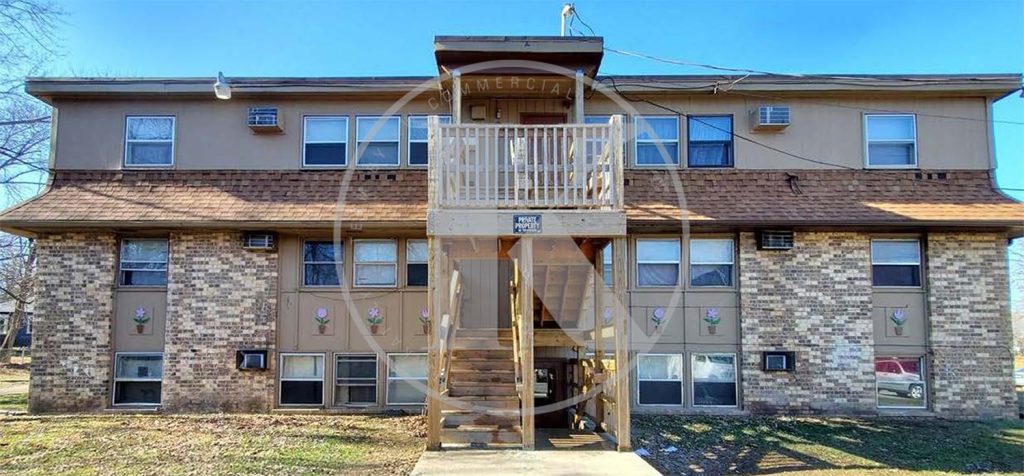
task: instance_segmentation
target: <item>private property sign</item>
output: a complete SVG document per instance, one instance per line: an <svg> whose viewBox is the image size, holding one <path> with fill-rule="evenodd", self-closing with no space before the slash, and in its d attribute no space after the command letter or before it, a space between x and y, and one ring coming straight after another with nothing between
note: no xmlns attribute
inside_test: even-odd
<svg viewBox="0 0 1024 476"><path fill-rule="evenodd" d="M542 229L541 219L541 215L537 214L517 214L513 216L513 234L540 234Z"/></svg>

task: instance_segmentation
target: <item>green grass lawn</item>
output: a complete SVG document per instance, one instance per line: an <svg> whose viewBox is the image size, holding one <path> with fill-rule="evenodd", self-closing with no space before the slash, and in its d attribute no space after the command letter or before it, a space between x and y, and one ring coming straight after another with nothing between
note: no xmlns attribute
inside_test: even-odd
<svg viewBox="0 0 1024 476"><path fill-rule="evenodd" d="M652 453L646 459L665 474L707 474L740 473L746 474L789 473L805 475L822 474L933 474L989 472L1024 472L1024 425L1019 421L985 422L960 422L932 419L880 418L874 419L757 417L752 418L633 416L633 445Z"/></svg>
<svg viewBox="0 0 1024 476"><path fill-rule="evenodd" d="M172 474L404 474L410 472L424 447L425 423L421 417L275 415L114 415L18 416L0 417L0 474L107 474L130 475Z"/></svg>

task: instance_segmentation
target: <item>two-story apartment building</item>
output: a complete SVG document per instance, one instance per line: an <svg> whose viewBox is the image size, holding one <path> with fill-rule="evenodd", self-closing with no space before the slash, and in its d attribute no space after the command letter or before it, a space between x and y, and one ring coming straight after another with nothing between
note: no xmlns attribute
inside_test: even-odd
<svg viewBox="0 0 1024 476"><path fill-rule="evenodd" d="M40 286L33 325L31 412L157 409L161 411L369 411L427 408L430 447L463 442L508 443L532 447L535 428L576 426L588 419L628 448L630 412L744 414L772 412L966 417L1014 417L1006 240L1024 234L1024 208L993 188L992 101L1020 89L1021 75L793 76L600 76L601 38L439 37L434 41L439 77L365 78L229 78L230 99L217 98L210 79L39 78L28 80L28 92L54 106L51 176L46 192L0 215L0 228L36 239Z"/></svg>

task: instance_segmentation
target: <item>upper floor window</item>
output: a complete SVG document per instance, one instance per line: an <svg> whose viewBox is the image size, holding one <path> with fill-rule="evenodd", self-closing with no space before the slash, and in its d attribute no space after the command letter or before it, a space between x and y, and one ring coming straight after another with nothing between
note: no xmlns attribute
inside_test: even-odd
<svg viewBox="0 0 1024 476"><path fill-rule="evenodd" d="M125 165L142 167L151 166L169 166L173 164L173 157L175 118L171 116L128 116L126 120L125 141Z"/></svg>
<svg viewBox="0 0 1024 476"><path fill-rule="evenodd" d="M733 116L721 115L719 116L689 116L687 125L688 135L688 167L733 167Z"/></svg>
<svg viewBox="0 0 1024 476"><path fill-rule="evenodd" d="M636 243L637 285L641 287L673 287L678 285L680 254L680 248L678 239L638 239Z"/></svg>
<svg viewBox="0 0 1024 476"><path fill-rule="evenodd" d="M303 286L340 286L340 274L338 270L342 265L343 250L340 245L336 248L332 241L305 241L303 245Z"/></svg>
<svg viewBox="0 0 1024 476"><path fill-rule="evenodd" d="M723 286L732 286L734 257L732 239L691 239L689 248L690 252L690 282L692 287Z"/></svg>
<svg viewBox="0 0 1024 476"><path fill-rule="evenodd" d="M408 164L412 166L426 166L428 163L428 136L427 123L428 116L409 116L408 121ZM451 121L451 116L447 115L438 116L440 124L449 124Z"/></svg>
<svg viewBox="0 0 1024 476"><path fill-rule="evenodd" d="M679 165L679 130L678 117L674 116L636 116L635 121L635 164L639 166L664 165Z"/></svg>
<svg viewBox="0 0 1024 476"><path fill-rule="evenodd" d="M872 240L871 247L872 281L874 286L901 287L917 287L921 285L921 253L919 240L914 239L907 240Z"/></svg>
<svg viewBox="0 0 1024 476"><path fill-rule="evenodd" d="M303 151L303 166L346 166L347 160L348 118L343 116L306 116L304 120L303 136L304 140Z"/></svg>
<svg viewBox="0 0 1024 476"><path fill-rule="evenodd" d="M121 244L120 265L120 286L166 286L167 278L168 244L166 239L124 239Z"/></svg>
<svg viewBox="0 0 1024 476"><path fill-rule="evenodd" d="M613 245L609 242L604 248L602 252L602 278L606 287L613 287L613 268L612 264L613 260Z"/></svg>
<svg viewBox="0 0 1024 476"><path fill-rule="evenodd" d="M406 259L407 273L407 286L427 286L428 282L428 244L427 240L407 240L407 255Z"/></svg>
<svg viewBox="0 0 1024 476"><path fill-rule="evenodd" d="M356 117L357 162L358 166L398 166L400 162L399 153L400 131L400 118L396 116L382 117L378 116Z"/></svg>
<svg viewBox="0 0 1024 476"><path fill-rule="evenodd" d="M916 125L915 116L911 114L867 114L863 117L865 122L866 162L868 167L917 167L916 137Z"/></svg>
<svg viewBox="0 0 1024 476"><path fill-rule="evenodd" d="M397 245L395 240L355 240L354 245L354 281L356 286L373 287L392 287L397 285Z"/></svg>

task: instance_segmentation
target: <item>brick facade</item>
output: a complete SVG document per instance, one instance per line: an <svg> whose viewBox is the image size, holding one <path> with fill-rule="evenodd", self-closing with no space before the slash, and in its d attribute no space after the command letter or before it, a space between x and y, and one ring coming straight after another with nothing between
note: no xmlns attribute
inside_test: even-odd
<svg viewBox="0 0 1024 476"><path fill-rule="evenodd" d="M739 260L741 306L742 386L746 407L754 412L824 413L851 413L874 412L875 394L871 281L869 271L870 239L864 234L801 232L795 234L795 247L788 251L758 251L754 233L740 233ZM761 351L782 350L797 352L795 372L765 372L761 370Z"/></svg>
<svg viewBox="0 0 1024 476"><path fill-rule="evenodd" d="M169 411L267 411L273 407L276 367L274 360L278 274L277 253L242 250L238 232L190 232L171 234L168 285L168 318L165 344L162 407ZM240 349L268 349L268 371L241 371L236 369L235 352Z"/></svg>
<svg viewBox="0 0 1024 476"><path fill-rule="evenodd" d="M34 413L101 410L110 405L113 312L116 269L116 240L112 234L82 233L60 233L39 236L36 240L36 257L38 284L34 315L29 410Z"/></svg>
<svg viewBox="0 0 1024 476"><path fill-rule="evenodd" d="M933 354L932 365L932 407L937 414L959 417L1014 417L1016 413L1016 398L1012 384L1012 331L1010 327L1008 292L1007 244L1005 235L999 233L977 234L931 233L928 237L926 276L929 288L930 336Z"/></svg>

